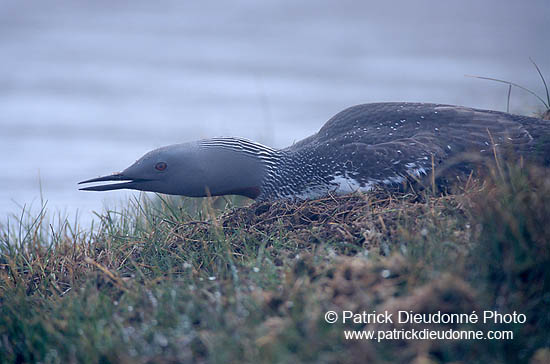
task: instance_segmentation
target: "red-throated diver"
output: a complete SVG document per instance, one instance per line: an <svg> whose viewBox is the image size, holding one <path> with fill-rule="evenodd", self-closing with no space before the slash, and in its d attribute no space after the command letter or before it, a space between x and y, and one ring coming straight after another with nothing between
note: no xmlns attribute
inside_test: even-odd
<svg viewBox="0 0 550 364"><path fill-rule="evenodd" d="M550 134L550 126L545 120L499 112L447 105L422 103L374 103L354 106L344 110L333 117L315 134L287 148L278 150L242 138L216 138L167 146L149 152L122 172L81 182L126 181L121 183L92 186L81 189L89 191L103 191L121 189L130 189L196 197L235 194L263 200L283 198L315 198L331 193L343 194L358 190L369 191L375 186L394 186L430 173L432 168L461 153L472 152L482 155L492 155L494 145L509 145L520 154L535 152L537 138Z"/></svg>

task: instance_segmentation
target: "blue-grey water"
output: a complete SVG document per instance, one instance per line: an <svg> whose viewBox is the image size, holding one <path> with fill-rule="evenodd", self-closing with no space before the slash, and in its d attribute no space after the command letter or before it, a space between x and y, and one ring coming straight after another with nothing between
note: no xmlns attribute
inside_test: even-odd
<svg viewBox="0 0 550 364"><path fill-rule="evenodd" d="M506 110L506 85L464 77L473 74L514 81L543 94L542 84L528 57L532 57L550 79L550 1L544 0L378 1L255 1L251 0L215 1L1 1L0 9L0 220L30 204L38 208L42 195L51 210L65 211L69 215L91 216L91 212L133 193L119 191L102 193L78 192L76 182L125 168L144 153L159 146L213 136L243 136L280 148L315 132L331 115L352 104L381 101L425 101ZM543 107L536 99L521 90L512 90L511 112L530 113Z"/></svg>

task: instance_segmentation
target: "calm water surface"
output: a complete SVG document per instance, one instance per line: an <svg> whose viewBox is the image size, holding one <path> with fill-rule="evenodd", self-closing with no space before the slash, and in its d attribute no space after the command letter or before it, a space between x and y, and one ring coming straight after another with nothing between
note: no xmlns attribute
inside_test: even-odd
<svg viewBox="0 0 550 364"><path fill-rule="evenodd" d="M87 193L77 191L77 181L121 170L148 151L159 146L215 136L242 136L281 148L314 133L331 115L352 104L381 101L418 101L447 103L502 110L506 109L507 86L466 77L468 73L515 81L542 94L542 85L528 59L532 56L550 79L550 2L544 0L519 2L498 0L447 2L422 0L390 2L352 1L200 1L46 1L0 1L0 225L9 213L20 213L22 205L39 207L41 193L51 209L73 216L77 212L88 221L92 211L132 194L128 192ZM541 108L535 99L522 92L513 90L511 111L528 114Z"/></svg>

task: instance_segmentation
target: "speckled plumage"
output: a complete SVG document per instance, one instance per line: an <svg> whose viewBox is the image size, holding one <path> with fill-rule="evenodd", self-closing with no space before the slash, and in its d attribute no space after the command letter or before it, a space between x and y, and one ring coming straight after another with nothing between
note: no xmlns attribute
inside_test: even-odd
<svg viewBox="0 0 550 364"><path fill-rule="evenodd" d="M394 185L429 174L432 169L432 162L436 166L461 153L472 152L481 155L493 155L493 142L497 149L508 143L519 153L532 149L534 138L529 131L548 130L547 122L539 119L499 112L436 104L416 103L375 103L351 107L335 115L315 134L289 147L273 153L268 175L261 189L260 199L269 199L295 197L302 198L313 198L329 193L348 193L356 190L367 191L378 185Z"/></svg>
<svg viewBox="0 0 550 364"><path fill-rule="evenodd" d="M339 194L355 191L369 191L375 186L394 186L430 174L433 166L437 167L453 158L468 153L480 156L493 154L494 150L509 144L519 154L536 153L537 141L549 136L548 121L500 112L447 105L420 103L374 103L353 106L335 115L315 134L287 148L278 150L242 138L215 138L192 143L164 147L149 153L121 174L116 174L118 180L122 176L139 182L143 173L135 168L163 160L167 153L179 163L183 161L192 162L190 168L183 164L183 169L194 170L193 193L175 185L191 184L184 175L180 181L168 181L169 187L139 187L134 181L130 187L121 186L116 188L130 188L193 196L230 194L239 194L262 200L285 198L315 198L332 192ZM88 190L106 190L115 188L100 186L84 188ZM107 176L86 182L108 180ZM144 181L157 181L156 177L149 177ZM238 174L231 166L240 166ZM201 194L201 188L210 192ZM193 163L202 165L193 168Z"/></svg>

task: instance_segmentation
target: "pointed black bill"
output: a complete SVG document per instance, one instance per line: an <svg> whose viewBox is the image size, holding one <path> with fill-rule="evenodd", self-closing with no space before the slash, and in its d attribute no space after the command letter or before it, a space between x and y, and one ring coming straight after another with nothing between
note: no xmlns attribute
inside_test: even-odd
<svg viewBox="0 0 550 364"><path fill-rule="evenodd" d="M123 181L127 181L125 182L100 185L85 187L78 189L84 191L106 191L122 189L136 189L140 182L149 181L146 179L135 179L129 178L120 173L116 173L111 175L102 177L94 178L79 182L78 184L81 184L97 182Z"/></svg>
<svg viewBox="0 0 550 364"><path fill-rule="evenodd" d="M124 176L123 174L119 173L114 173L111 175L95 178L94 178L79 182L78 184L90 183L94 182L113 181L127 180L131 180L131 179Z"/></svg>

